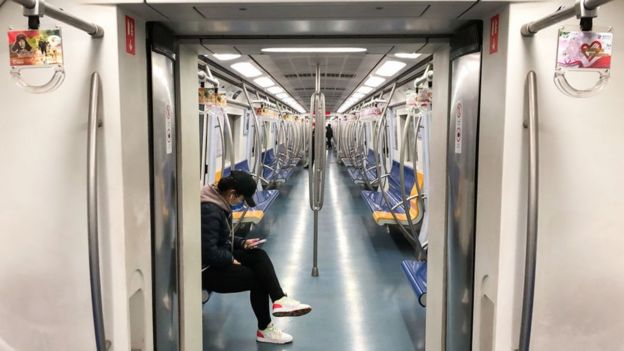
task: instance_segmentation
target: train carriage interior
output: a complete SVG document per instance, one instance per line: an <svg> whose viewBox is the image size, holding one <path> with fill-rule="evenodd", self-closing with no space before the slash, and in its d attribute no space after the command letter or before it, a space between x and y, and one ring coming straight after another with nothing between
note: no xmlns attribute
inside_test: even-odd
<svg viewBox="0 0 624 351"><path fill-rule="evenodd" d="M622 351L624 274L621 259L624 195L618 182L624 167L620 95L624 85L624 48L618 34L624 31L623 0L408 0L404 1L124 0L0 0L0 22L8 33L0 49L1 85L0 160L4 165L0 193L0 351L50 350L145 351L249 350L458 351L556 351L561 350ZM284 313L265 278L240 252L266 253L284 294L311 306L311 311ZM205 202L218 201L227 223L222 242L211 241L207 233L221 230L207 220ZM239 293L218 290L234 276L216 275L250 266L251 276ZM257 306L260 289L273 311L271 324L263 324ZM225 245L226 265L215 263L213 245ZM241 173L254 181L249 196L239 189ZM220 186L233 181L233 203Z"/></svg>

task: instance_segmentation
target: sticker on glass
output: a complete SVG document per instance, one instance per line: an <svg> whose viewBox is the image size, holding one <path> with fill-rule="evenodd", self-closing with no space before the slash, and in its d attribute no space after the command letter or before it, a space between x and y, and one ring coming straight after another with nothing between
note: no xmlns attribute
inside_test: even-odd
<svg viewBox="0 0 624 351"><path fill-rule="evenodd" d="M457 102L454 112L455 114L455 133L454 137L455 141L455 154L462 154L463 132L463 106L462 102Z"/></svg>
<svg viewBox="0 0 624 351"><path fill-rule="evenodd" d="M42 67L63 65L63 53L61 29L55 29L31 30L12 30L8 32L8 38L10 66L15 67L23 67L27 66L36 67Z"/></svg>

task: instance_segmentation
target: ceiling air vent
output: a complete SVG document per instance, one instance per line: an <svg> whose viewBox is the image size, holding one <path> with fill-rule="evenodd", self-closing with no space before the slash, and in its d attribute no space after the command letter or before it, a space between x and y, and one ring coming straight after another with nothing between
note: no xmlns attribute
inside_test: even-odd
<svg viewBox="0 0 624 351"><path fill-rule="evenodd" d="M323 73L322 72L321 77L336 78L344 78L348 79L353 78L357 75L353 74L337 73ZM288 79L301 78L311 78L315 77L315 73L301 73L297 74L285 74L284 77Z"/></svg>
<svg viewBox="0 0 624 351"><path fill-rule="evenodd" d="M347 89L336 87L338 88L328 87L322 87L321 90L324 91L344 91ZM307 87L305 88L296 88L293 90L298 91L313 91L316 89L312 87Z"/></svg>

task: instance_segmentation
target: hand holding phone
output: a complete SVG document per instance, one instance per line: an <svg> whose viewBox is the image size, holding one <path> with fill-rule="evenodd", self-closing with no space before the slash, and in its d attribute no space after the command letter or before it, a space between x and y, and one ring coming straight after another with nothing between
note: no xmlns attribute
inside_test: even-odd
<svg viewBox="0 0 624 351"><path fill-rule="evenodd" d="M245 248L248 249L252 249L257 247L261 245L266 242L266 239L265 239L253 238L255 239L250 239L246 240L245 244Z"/></svg>

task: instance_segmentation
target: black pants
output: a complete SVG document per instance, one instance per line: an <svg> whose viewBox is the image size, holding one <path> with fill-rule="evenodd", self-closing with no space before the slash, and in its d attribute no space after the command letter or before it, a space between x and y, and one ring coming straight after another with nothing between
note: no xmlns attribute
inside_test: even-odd
<svg viewBox="0 0 624 351"><path fill-rule="evenodd" d="M273 302L285 296L281 288L272 263L266 252L261 249L252 249L250 250L234 250L234 256L242 265L236 265L232 264L224 267L211 267L205 270L202 275L202 285L205 290L221 293L230 293L246 291L250 291L250 299L253 310L258 322L258 329L263 330L270 324L271 320L269 301L269 296Z"/></svg>

